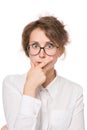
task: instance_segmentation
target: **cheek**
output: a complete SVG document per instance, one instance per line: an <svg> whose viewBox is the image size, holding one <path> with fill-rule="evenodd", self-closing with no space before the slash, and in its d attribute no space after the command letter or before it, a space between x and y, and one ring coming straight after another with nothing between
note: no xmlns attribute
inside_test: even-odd
<svg viewBox="0 0 87 130"><path fill-rule="evenodd" d="M56 61L57 63L58 57L56 54L53 58L53 61L52 61L55 65Z"/></svg>
<svg viewBox="0 0 87 130"><path fill-rule="evenodd" d="M43 60L39 58L38 55L36 56L30 56L30 61L36 66Z"/></svg>
<svg viewBox="0 0 87 130"><path fill-rule="evenodd" d="M38 64L39 59L38 56L30 56L30 60L36 67L39 63ZM51 56L53 57L53 61L52 59L51 63L48 64L53 64L53 65L57 62L58 56L59 55ZM48 57L49 57L49 56L48 55Z"/></svg>
<svg viewBox="0 0 87 130"><path fill-rule="evenodd" d="M36 67L36 57L34 56L30 56L30 60Z"/></svg>

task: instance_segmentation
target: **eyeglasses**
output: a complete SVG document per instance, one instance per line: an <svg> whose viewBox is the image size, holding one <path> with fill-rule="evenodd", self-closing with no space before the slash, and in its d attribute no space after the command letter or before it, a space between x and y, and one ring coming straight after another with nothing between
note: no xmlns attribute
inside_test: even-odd
<svg viewBox="0 0 87 130"><path fill-rule="evenodd" d="M29 55L35 56L39 54L42 48L44 51L44 53L50 56L52 56L56 54L57 50L57 48L60 48L56 46L52 43L51 42L47 42L45 46L43 47L40 46L38 42L32 42L34 43L29 43L27 50L28 50Z"/></svg>

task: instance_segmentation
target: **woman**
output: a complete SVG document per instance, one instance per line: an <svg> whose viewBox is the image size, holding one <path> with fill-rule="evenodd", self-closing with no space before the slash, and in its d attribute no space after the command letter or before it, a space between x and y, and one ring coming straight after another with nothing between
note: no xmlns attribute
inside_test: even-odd
<svg viewBox="0 0 87 130"><path fill-rule="evenodd" d="M44 16L46 17L41 17L37 20L30 23L24 28L22 36L22 45L26 55L28 56L30 60L31 66L27 74L21 75L15 75L7 76L3 82L3 102L4 108L7 124L8 130L84 130L84 120L83 95L82 88L78 85L60 76L59 76L54 67L54 66L58 59L65 51L65 44L66 46L69 40L68 35L68 34L63 23L61 22L56 18L52 16Z"/></svg>

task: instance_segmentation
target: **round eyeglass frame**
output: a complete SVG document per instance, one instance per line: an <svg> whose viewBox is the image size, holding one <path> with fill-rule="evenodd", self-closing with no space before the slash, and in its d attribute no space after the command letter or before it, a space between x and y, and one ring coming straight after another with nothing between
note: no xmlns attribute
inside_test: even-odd
<svg viewBox="0 0 87 130"><path fill-rule="evenodd" d="M42 49L43 49L45 54L49 56L54 56L56 54L57 50L56 50L55 54L51 55L48 54L45 49L46 45L45 47L40 47L39 45L39 50L37 54L33 54L29 53L29 51L31 44L29 45L28 43L27 49L28 55L35 56L39 54L41 50ZM59 46L54 46L57 48L59 48Z"/></svg>

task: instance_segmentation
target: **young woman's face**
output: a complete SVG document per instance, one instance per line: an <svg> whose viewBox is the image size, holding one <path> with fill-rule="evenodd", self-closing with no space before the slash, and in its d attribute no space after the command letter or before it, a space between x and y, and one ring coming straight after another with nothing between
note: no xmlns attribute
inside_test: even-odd
<svg viewBox="0 0 87 130"><path fill-rule="evenodd" d="M30 36L29 44L30 46L30 50L31 50L29 54L30 59L31 63L32 61L35 66L36 66L42 62L44 58L44 61L48 56L48 58L52 57L52 59L53 59L51 63L48 64L52 64L53 68L54 66L54 65L56 62L59 56L59 50L56 46L55 48L55 52L53 49L51 50L52 47L53 48L52 44L53 44L50 40L45 34L44 31L39 28L37 28L33 30ZM43 47L47 47L46 48L45 52L44 49L41 49L38 54L38 51L37 51L39 47L39 46L43 48ZM52 50L52 53L49 52L51 52ZM37 52L37 55L34 54L36 54ZM47 51L47 55L46 53ZM49 50L50 48L50 51ZM51 55L48 55L49 54Z"/></svg>

